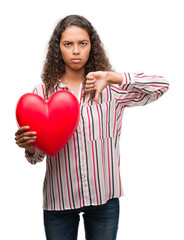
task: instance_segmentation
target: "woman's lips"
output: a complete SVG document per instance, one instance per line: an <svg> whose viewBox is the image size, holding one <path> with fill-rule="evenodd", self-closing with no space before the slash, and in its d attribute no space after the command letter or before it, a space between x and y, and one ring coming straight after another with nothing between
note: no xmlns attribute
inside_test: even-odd
<svg viewBox="0 0 184 240"><path fill-rule="evenodd" d="M79 59L72 59L71 61L74 63L80 63L81 61L81 59L77 58Z"/></svg>

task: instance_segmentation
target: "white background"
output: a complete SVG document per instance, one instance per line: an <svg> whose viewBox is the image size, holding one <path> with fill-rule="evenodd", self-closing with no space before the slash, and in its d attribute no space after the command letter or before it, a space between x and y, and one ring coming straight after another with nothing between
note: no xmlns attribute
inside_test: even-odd
<svg viewBox="0 0 184 240"><path fill-rule="evenodd" d="M31 92L34 86L41 81L40 77L49 39L55 26L60 19L70 14L79 14L84 16L93 24L100 36L115 71L130 72L142 71L148 74L155 74L164 76L170 82L170 90L159 100L144 107L126 109L123 121L121 141L121 173L125 196L120 199L120 218L118 236L117 240L150 239L184 240L184 227L184 155L183 151L184 121L183 95L184 81L183 75L184 53L184 39L183 28L184 18L182 0L155 0L89 1L78 0L62 1L34 1L8 0L0 5L0 60L1 72L0 86L1 90L0 99L0 132L1 136L0 141L1 152L0 163L0 239L45 240L42 213L42 187L45 171L45 162L33 166L27 162L24 156L24 150L17 147L14 140L14 134L17 129L15 114L16 103L21 95L27 92ZM79 231L79 240L84 239L83 219L81 215Z"/></svg>

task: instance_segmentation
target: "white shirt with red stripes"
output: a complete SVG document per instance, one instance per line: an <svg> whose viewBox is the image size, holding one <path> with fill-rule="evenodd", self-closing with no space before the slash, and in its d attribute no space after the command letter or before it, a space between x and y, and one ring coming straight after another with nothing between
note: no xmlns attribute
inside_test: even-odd
<svg viewBox="0 0 184 240"><path fill-rule="evenodd" d="M123 113L126 107L130 107L144 105L153 102L163 95L169 89L169 83L163 77L154 75L150 76L140 73L122 73L123 81L121 85L115 84L108 85L102 92L99 98L99 104L92 100L89 93L82 97L83 87L83 83L81 83L79 93L78 100L80 104L80 119L78 127L69 141L54 157L46 156L46 171L43 189L43 209L48 210L63 210L80 208L84 206L105 204L109 199L123 196L124 192L122 186L120 174L120 148L119 143L120 139ZM45 154L36 148L35 154L30 157L26 151L26 158L32 164L43 161ZM33 92L44 98L45 87L43 83L37 85ZM73 91L61 82L55 85L55 91L64 90Z"/></svg>

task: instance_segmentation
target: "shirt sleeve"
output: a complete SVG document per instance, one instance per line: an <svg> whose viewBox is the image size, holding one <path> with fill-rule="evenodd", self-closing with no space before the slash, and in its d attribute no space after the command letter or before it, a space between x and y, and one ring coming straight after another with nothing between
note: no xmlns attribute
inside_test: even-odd
<svg viewBox="0 0 184 240"><path fill-rule="evenodd" d="M169 85L168 81L161 76L153 75L147 75L144 73L122 73L123 78L123 82L119 85L118 84L114 85L111 86L111 90L115 93L116 103L124 107L142 106L157 100L159 98L169 89Z"/></svg>
<svg viewBox="0 0 184 240"><path fill-rule="evenodd" d="M42 162L46 154L41 151L40 150L36 148L36 151L34 155L30 156L27 151L26 149L25 152L25 156L28 162L34 165L35 164L38 162ZM32 92L33 93L38 95L44 98L44 94L45 88L43 84L39 84L35 86Z"/></svg>
<svg viewBox="0 0 184 240"><path fill-rule="evenodd" d="M31 156L29 155L27 150L25 150L25 156L28 162L34 165L35 164L38 162L42 162L45 156L45 154L38 149L36 147L36 151L35 154Z"/></svg>

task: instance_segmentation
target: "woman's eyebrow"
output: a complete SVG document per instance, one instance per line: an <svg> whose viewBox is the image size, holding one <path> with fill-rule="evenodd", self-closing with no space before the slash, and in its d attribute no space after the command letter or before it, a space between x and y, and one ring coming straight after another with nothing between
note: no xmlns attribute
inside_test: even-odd
<svg viewBox="0 0 184 240"><path fill-rule="evenodd" d="M65 43L70 43L72 41L66 40L61 42Z"/></svg>
<svg viewBox="0 0 184 240"><path fill-rule="evenodd" d="M87 41L89 40L84 39L79 42L85 41L89 42Z"/></svg>
<svg viewBox="0 0 184 240"><path fill-rule="evenodd" d="M69 40L65 40L64 42L63 40L63 43L68 42L66 43L71 43L73 41ZM84 42L84 41L88 42L88 40L84 39L79 41L80 42Z"/></svg>

